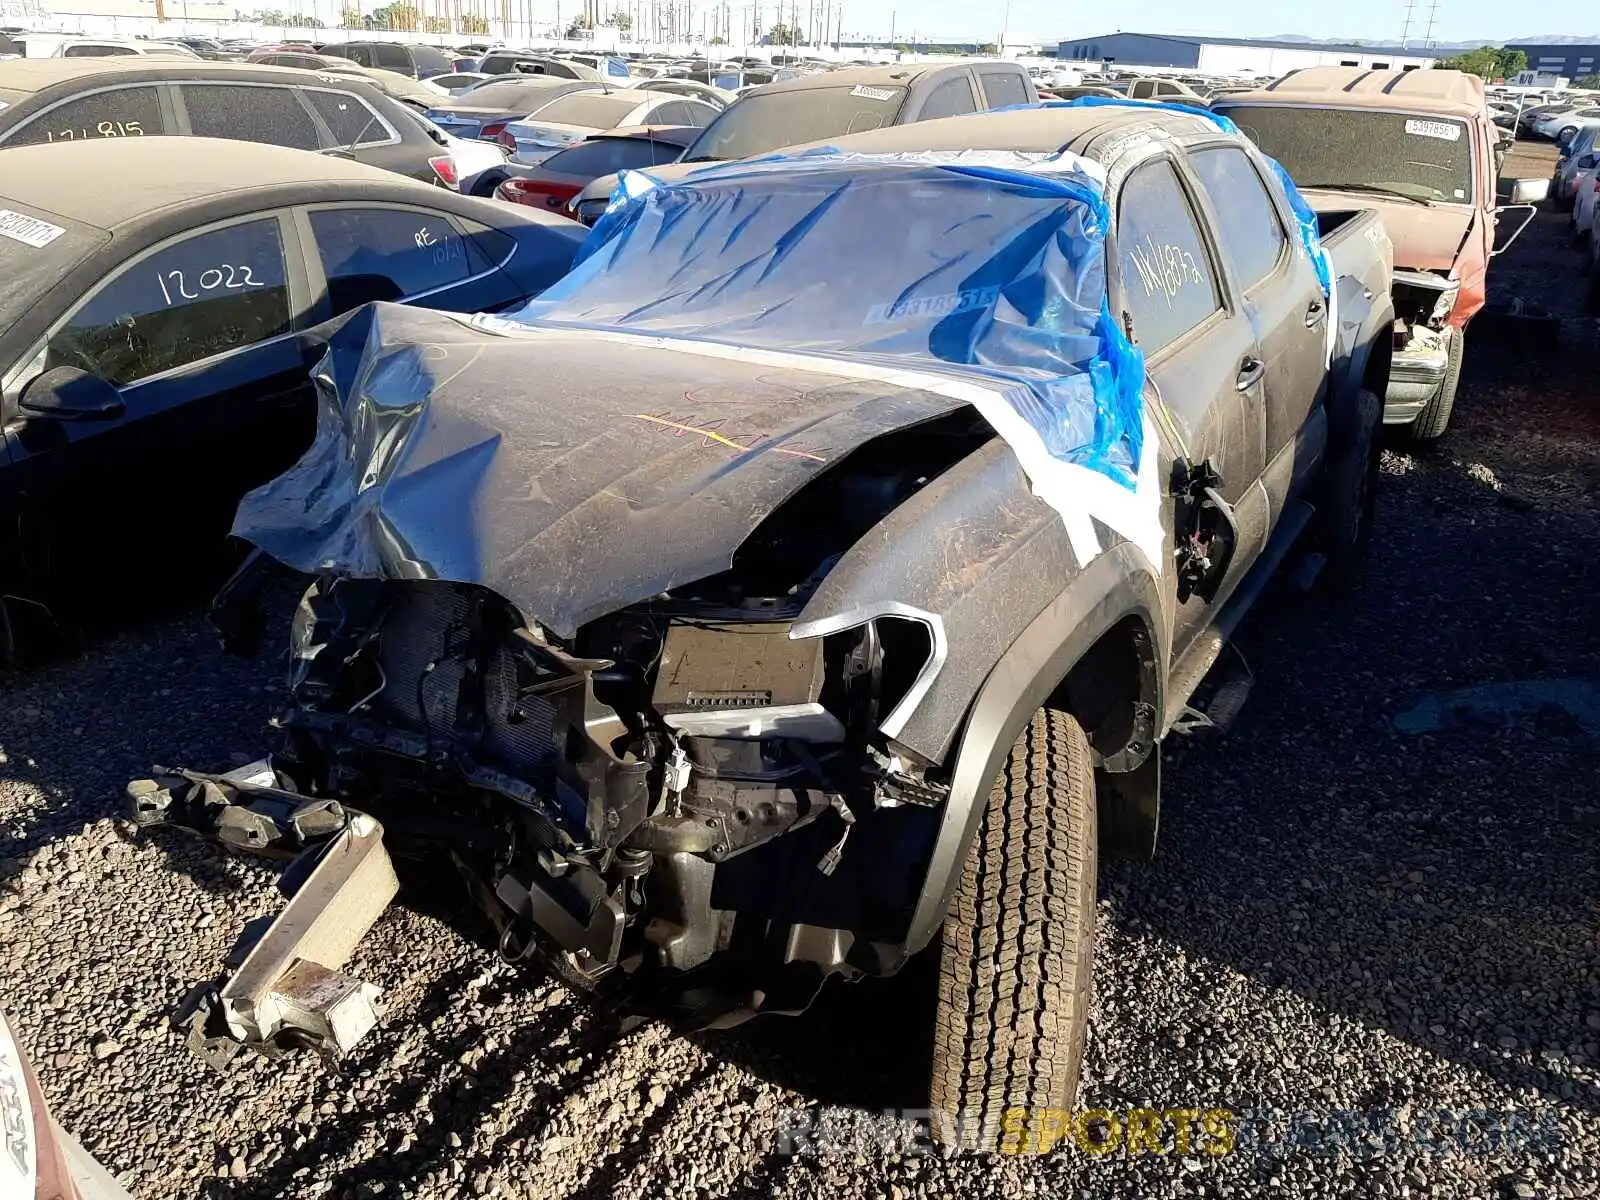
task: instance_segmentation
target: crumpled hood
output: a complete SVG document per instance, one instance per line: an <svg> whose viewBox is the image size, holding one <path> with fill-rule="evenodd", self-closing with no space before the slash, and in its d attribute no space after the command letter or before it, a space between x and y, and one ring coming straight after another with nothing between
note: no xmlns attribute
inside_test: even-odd
<svg viewBox="0 0 1600 1200"><path fill-rule="evenodd" d="M730 568L733 552L767 515L827 467L872 438L958 409L962 401L893 383L866 382L785 366L693 353L662 340L543 328L507 332L483 322L397 305L376 303L318 328L328 352L314 374L320 398L315 444L289 472L244 497L232 532L298 571L370 578L449 580L484 585L566 638L592 618Z"/></svg>
<svg viewBox="0 0 1600 1200"><path fill-rule="evenodd" d="M1302 189L1303 195L1317 211L1346 211L1356 208L1373 210L1378 213L1393 243L1395 266L1415 270L1449 270L1457 265L1457 259L1476 211L1466 206L1429 206L1350 193Z"/></svg>

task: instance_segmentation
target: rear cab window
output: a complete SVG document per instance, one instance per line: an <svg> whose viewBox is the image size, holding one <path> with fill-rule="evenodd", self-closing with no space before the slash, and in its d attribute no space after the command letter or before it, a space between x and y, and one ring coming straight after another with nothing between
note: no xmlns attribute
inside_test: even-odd
<svg viewBox="0 0 1600 1200"><path fill-rule="evenodd" d="M1125 181L1118 201L1116 243L1123 309L1131 320L1133 339L1148 355L1156 354L1207 320L1222 307L1217 278L1194 211L1172 164L1165 159L1139 166Z"/></svg>
<svg viewBox="0 0 1600 1200"><path fill-rule="evenodd" d="M754 92L743 97L718 116L685 155L684 161L726 160L747 157L790 146L893 125L905 101L906 89L901 86L840 85L783 92Z"/></svg>
<svg viewBox="0 0 1600 1200"><path fill-rule="evenodd" d="M958 74L934 86L927 96L918 115L917 120L928 120L967 114L976 112L977 106L970 80L964 75Z"/></svg>
<svg viewBox="0 0 1600 1200"><path fill-rule="evenodd" d="M989 109L1031 103L1033 99L1032 90L1020 74L1014 71L989 70L978 72Z"/></svg>
<svg viewBox="0 0 1600 1200"><path fill-rule="evenodd" d="M1249 156L1238 148L1221 146L1191 151L1189 161L1211 199L1222 251L1233 267L1240 288L1247 291L1275 271L1288 245L1288 237L1273 201Z"/></svg>

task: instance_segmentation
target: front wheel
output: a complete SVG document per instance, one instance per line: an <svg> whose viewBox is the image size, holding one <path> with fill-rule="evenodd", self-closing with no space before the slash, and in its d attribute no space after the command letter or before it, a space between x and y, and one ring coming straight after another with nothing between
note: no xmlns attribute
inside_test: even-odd
<svg viewBox="0 0 1600 1200"><path fill-rule="evenodd" d="M1435 440L1444 433L1449 424L1458 390L1464 355L1464 330L1456 329L1451 336L1445 376L1438 390L1409 427L1413 440L1424 442Z"/></svg>
<svg viewBox="0 0 1600 1200"><path fill-rule="evenodd" d="M1074 1104L1084 1047L1091 985L1097 873L1095 787L1091 752L1081 725L1067 713L1039 710L1018 740L993 788L943 929L932 1073L931 1107L955 1121L940 1132L977 1151L1050 1149L1027 1138L1048 1109L1063 1112Z"/></svg>

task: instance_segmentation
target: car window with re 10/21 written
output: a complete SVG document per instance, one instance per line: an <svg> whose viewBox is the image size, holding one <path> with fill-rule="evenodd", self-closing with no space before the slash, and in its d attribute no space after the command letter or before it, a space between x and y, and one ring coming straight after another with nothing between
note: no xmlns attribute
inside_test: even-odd
<svg viewBox="0 0 1600 1200"><path fill-rule="evenodd" d="M45 368L75 366L119 386L289 332L291 315L282 246L276 219L262 219L200 233L171 244L124 269L100 289L48 342Z"/></svg>
<svg viewBox="0 0 1600 1200"><path fill-rule="evenodd" d="M159 135L165 132L155 87L141 86L108 90L68 100L35 117L4 140L6 145L25 145L118 137Z"/></svg>
<svg viewBox="0 0 1600 1200"><path fill-rule="evenodd" d="M313 210L310 221L327 281L330 303L335 314L371 301L396 301L467 279L473 269L462 237L447 217L404 209L354 207Z"/></svg>

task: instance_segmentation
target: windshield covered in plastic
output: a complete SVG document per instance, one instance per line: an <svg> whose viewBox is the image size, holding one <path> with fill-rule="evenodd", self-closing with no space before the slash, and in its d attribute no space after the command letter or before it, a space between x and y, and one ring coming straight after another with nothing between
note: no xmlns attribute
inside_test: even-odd
<svg viewBox="0 0 1600 1200"><path fill-rule="evenodd" d="M683 161L709 161L745 158L783 148L892 125L907 93L904 87L840 86L746 95L717 118L691 148Z"/></svg>
<svg viewBox="0 0 1600 1200"><path fill-rule="evenodd" d="M1013 156L864 156L815 153L791 158L707 167L680 184L654 188L616 208L597 223L574 270L515 316L517 321L608 328L877 363L890 368L948 371L1015 390L1026 421L1038 430L1048 454L1130 480L1139 462L1142 362L1117 329L1106 306L1104 239L1109 217L1100 191L1073 163L1052 167Z"/></svg>
<svg viewBox="0 0 1600 1200"><path fill-rule="evenodd" d="M1228 117L1267 154L1281 163L1300 188L1328 188L1386 194L1431 203L1470 204L1474 199L1471 134L1464 120L1438 115L1394 113L1344 108L1314 108L1228 105L1216 110Z"/></svg>

